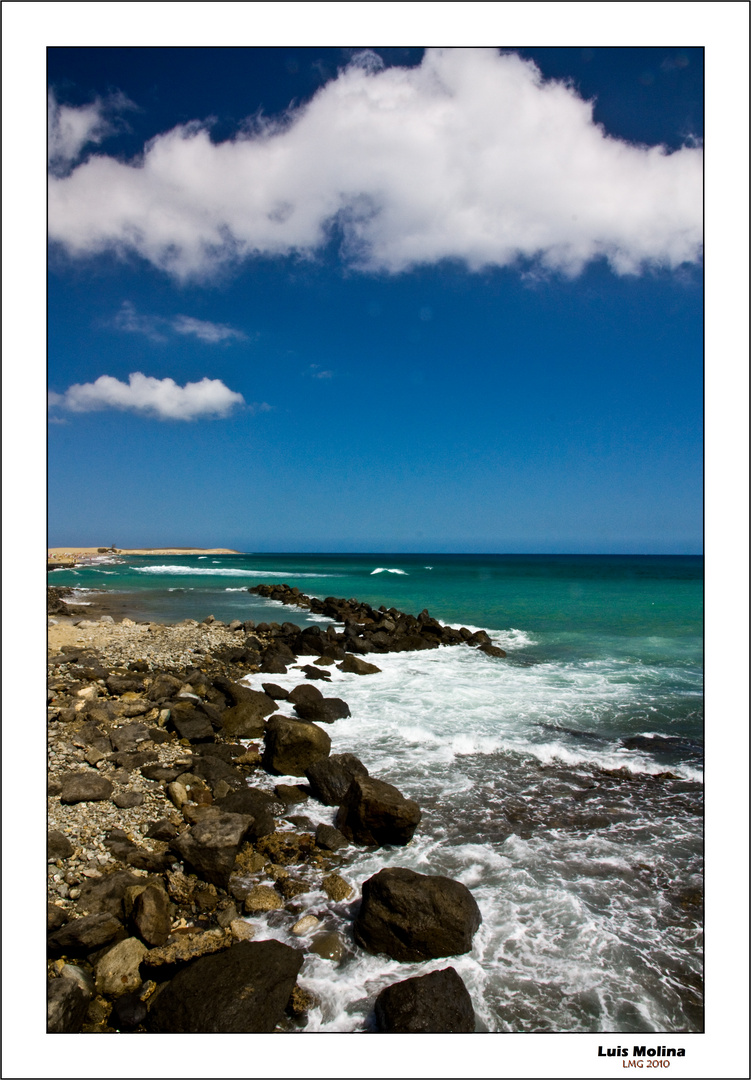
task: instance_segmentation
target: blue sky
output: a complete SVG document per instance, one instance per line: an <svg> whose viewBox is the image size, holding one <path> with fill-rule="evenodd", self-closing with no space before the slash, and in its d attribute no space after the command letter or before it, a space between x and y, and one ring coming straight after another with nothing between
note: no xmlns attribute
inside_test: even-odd
<svg viewBox="0 0 751 1080"><path fill-rule="evenodd" d="M698 552L702 541L702 219L703 51L697 48L353 49L279 47L230 49L52 48L48 53L51 165L48 353L49 357L49 543L190 544L270 551Z"/></svg>

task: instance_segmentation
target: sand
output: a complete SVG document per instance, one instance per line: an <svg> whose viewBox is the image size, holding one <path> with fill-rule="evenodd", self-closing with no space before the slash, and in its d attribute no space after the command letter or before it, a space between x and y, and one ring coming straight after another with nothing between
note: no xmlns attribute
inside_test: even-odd
<svg viewBox="0 0 751 1080"><path fill-rule="evenodd" d="M242 554L232 549L216 548L209 549L188 547L172 547L168 548L117 549L114 553L125 555L165 555ZM100 553L97 547L62 546L64 547L48 547L48 558L55 558L84 555L89 556L95 556Z"/></svg>

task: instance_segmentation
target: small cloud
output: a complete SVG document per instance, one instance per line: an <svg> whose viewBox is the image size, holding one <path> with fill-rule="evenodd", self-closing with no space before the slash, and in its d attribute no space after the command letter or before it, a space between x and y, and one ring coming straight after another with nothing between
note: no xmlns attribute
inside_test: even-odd
<svg viewBox="0 0 751 1080"><path fill-rule="evenodd" d="M63 394L49 393L50 407L66 409L71 412L87 412L111 409L134 412L164 420L191 420L201 417L225 417L237 406L245 405L243 395L232 391L219 380L206 377L199 382L188 383L182 388L172 378L159 379L138 372L130 374L128 384L105 374L92 383L74 384ZM253 411L266 411L270 406L253 406Z"/></svg>
<svg viewBox="0 0 751 1080"><path fill-rule="evenodd" d="M318 379L329 379L334 376L334 372L331 370L322 370L319 365L311 364L309 370L310 377Z"/></svg>
<svg viewBox="0 0 751 1080"><path fill-rule="evenodd" d="M162 343L166 341L167 337L159 328L167 323L167 320L156 317L138 313L133 304L125 300L113 321L116 328L129 333L136 333L144 335L152 341Z"/></svg>
<svg viewBox="0 0 751 1080"><path fill-rule="evenodd" d="M53 89L48 94L48 164L54 175L64 175L77 159L86 145L101 143L107 136L115 133L124 126L117 113L137 107L121 92L116 92L103 99L97 98L89 104L77 107L59 104Z"/></svg>
<svg viewBox="0 0 751 1080"><path fill-rule="evenodd" d="M152 341L160 343L166 342L171 333L186 336L192 336L205 343L212 344L225 343L235 340L247 340L247 335L242 331L225 324L221 324L184 315L180 315L170 318L138 313L132 303L124 301L113 322L118 329L128 332L142 334Z"/></svg>
<svg viewBox="0 0 751 1080"><path fill-rule="evenodd" d="M669 71L678 69L682 69L688 66L690 62L687 56L680 54L679 55L663 60L660 66L663 71Z"/></svg>
<svg viewBox="0 0 751 1080"><path fill-rule="evenodd" d="M218 324L178 314L171 322L172 329L179 334L196 336L199 340L209 343L217 343L232 340L246 340L246 335L241 331L224 324Z"/></svg>

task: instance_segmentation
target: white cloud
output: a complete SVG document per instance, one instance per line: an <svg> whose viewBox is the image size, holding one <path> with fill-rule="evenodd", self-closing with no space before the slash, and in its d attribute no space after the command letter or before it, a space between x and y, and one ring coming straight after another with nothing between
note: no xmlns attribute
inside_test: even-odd
<svg viewBox="0 0 751 1080"><path fill-rule="evenodd" d="M52 172L64 173L80 154L84 146L99 143L119 128L113 119L116 112L135 107L124 94L118 92L105 99L96 98L91 104L76 107L59 104L55 92L51 89L48 93L48 162Z"/></svg>
<svg viewBox="0 0 751 1080"><path fill-rule="evenodd" d="M183 388L170 378L159 379L136 372L130 374L128 384L108 375L102 375L92 383L74 384L63 394L49 393L49 405L73 412L87 412L113 409L136 412L161 419L188 420L211 416L226 416L237 406L244 405L244 396L230 390L218 379L203 378L200 382L187 383Z"/></svg>
<svg viewBox="0 0 751 1080"><path fill-rule="evenodd" d="M186 336L193 336L205 343L212 344L225 343L235 340L247 340L247 335L241 331L225 324L215 323L184 315L179 315L169 318L138 313L131 302L124 301L114 320L114 324L118 329L133 333L139 333L156 342L165 342L170 332Z"/></svg>
<svg viewBox="0 0 751 1080"><path fill-rule="evenodd" d="M702 151L694 145L669 153L665 148L636 146L608 136L593 120L591 104L562 82L545 81L533 63L492 49L428 49L419 68L382 68L368 59L356 61L280 123L260 123L227 142L212 144L207 127L195 121L152 139L139 159L128 164L97 154L63 178L51 177L49 204L50 236L73 255L90 255L104 250L133 251L179 279L204 276L256 254L312 254L327 241L334 224L340 229L343 257L358 270L395 272L445 259L459 259L473 270L532 259L542 267L576 275L592 258L605 257L616 273L636 273L649 263L673 267L700 257L702 221Z"/></svg>
<svg viewBox="0 0 751 1080"><path fill-rule="evenodd" d="M247 337L243 332L223 324L219 324L182 315L178 315L171 322L172 329L178 334L194 336L205 343L219 343L234 340L242 340Z"/></svg>

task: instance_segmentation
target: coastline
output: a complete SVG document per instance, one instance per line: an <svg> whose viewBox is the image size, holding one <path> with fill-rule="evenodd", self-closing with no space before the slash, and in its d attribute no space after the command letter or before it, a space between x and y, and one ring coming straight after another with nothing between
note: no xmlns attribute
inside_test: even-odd
<svg viewBox="0 0 751 1080"><path fill-rule="evenodd" d="M134 548L129 549L69 546L48 547L48 555L54 557L69 555L74 556L85 555L89 556L104 555L108 553L130 555L165 555L172 554L176 555L229 554L243 554L233 549L218 548L174 547Z"/></svg>
<svg viewBox="0 0 751 1080"><path fill-rule="evenodd" d="M365 622L344 634L291 624L222 624L211 618L168 624L137 622L125 596L116 617L90 606L66 612L61 590L52 589L49 634L48 903L50 1032L174 1031L173 1021L150 1007L179 993L172 981L212 956L219 965L255 940L252 914L268 913L300 940L300 949L276 943L296 972L309 950L330 961L331 977L354 946L326 928L322 904L348 911L365 884L344 878L352 845L406 844L420 821L420 808L390 785L368 776L367 765L350 755L336 755L334 718L350 714L346 703L319 692L332 663L363 676L381 670L358 657L382 624L398 649L437 647L438 624L424 612L419 619L390 609L390 619L352 601L337 601L339 620L345 612ZM280 1007L257 1026L205 1028L199 1021L185 1030L301 1031L317 998L292 978ZM466 989L455 971L453 982L439 986L445 1016L428 1029L397 1026L381 1030L473 1031L474 1015ZM308 760L286 757L275 729L323 744L326 752ZM311 830L299 807L311 798L339 810L334 824ZM241 827L229 851L196 845L213 823ZM287 669L301 669L298 699L269 681ZM468 951L480 914L470 910L473 929L464 931L466 940L424 955L449 956ZM288 589L286 602L301 608L321 603ZM295 700L296 718L269 715L286 699ZM454 881L464 903L474 904L468 889ZM319 777L312 768L321 758L326 766ZM425 975L435 995L435 976Z"/></svg>

